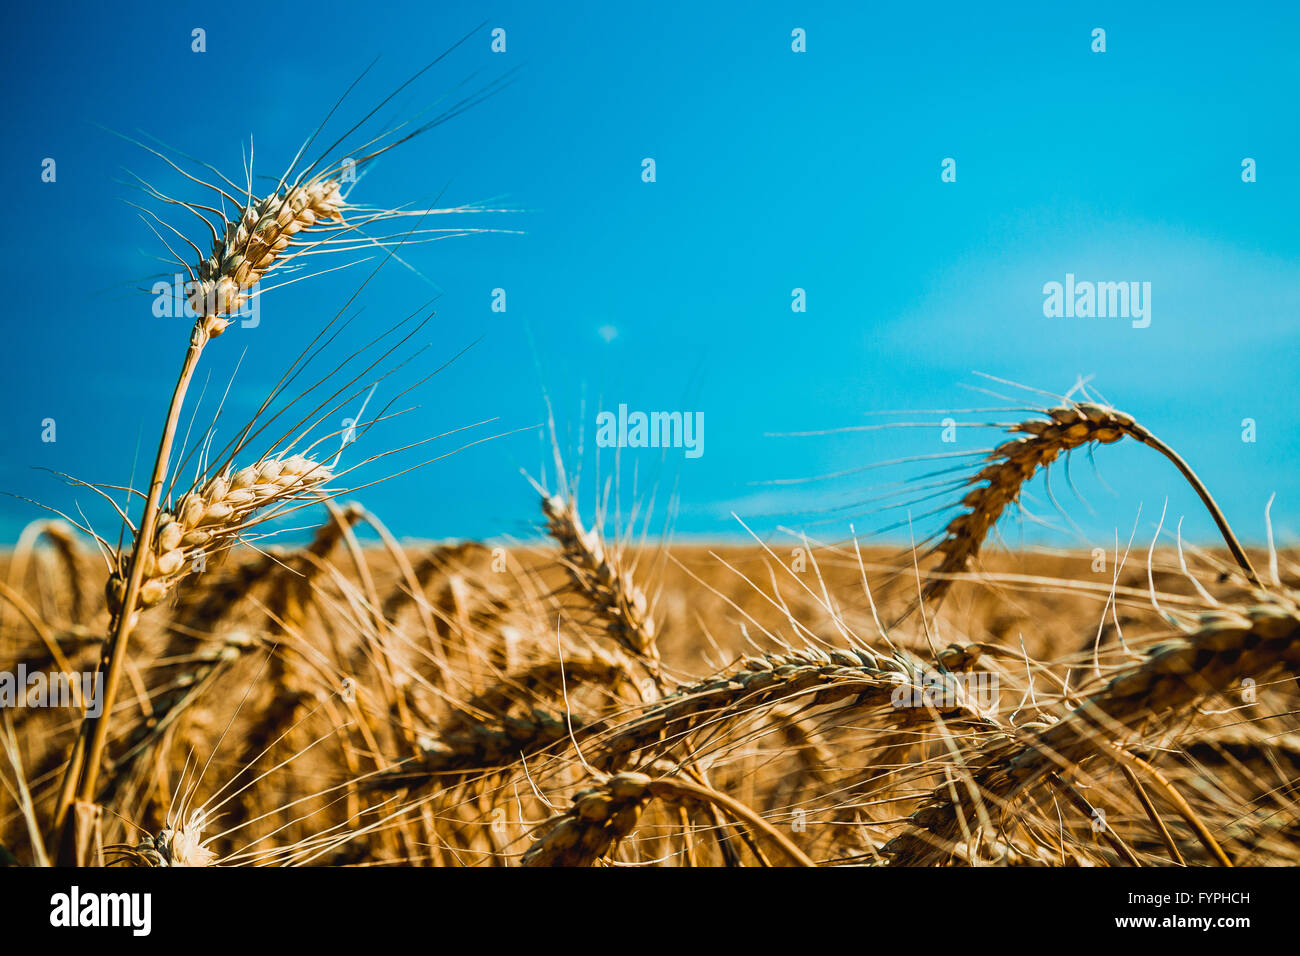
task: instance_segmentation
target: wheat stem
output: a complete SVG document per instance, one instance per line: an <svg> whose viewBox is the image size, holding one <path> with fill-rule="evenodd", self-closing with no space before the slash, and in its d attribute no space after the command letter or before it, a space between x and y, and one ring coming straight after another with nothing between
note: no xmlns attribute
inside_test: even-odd
<svg viewBox="0 0 1300 956"><path fill-rule="evenodd" d="M1150 821L1152 822L1175 863L1181 866L1185 866L1186 862L1165 824L1138 777L1128 765L1121 763L1121 770Z"/></svg>
<svg viewBox="0 0 1300 956"><path fill-rule="evenodd" d="M1173 807L1188 824L1206 849L1220 866L1231 867L1232 862L1201 819L1165 775L1148 762L1115 746L1102 742L1101 749L1115 759L1125 769L1133 768L1140 769L1149 776Z"/></svg>
<svg viewBox="0 0 1300 956"><path fill-rule="evenodd" d="M171 398L154 464L145 505L131 555L130 569L120 608L114 616L98 669L106 674L99 717L86 716L81 732L89 742L79 766L70 761L65 773L80 778L76 791L80 800L93 803L99 767L106 744L108 727L121 679L126 648L137 617L136 608L145 572L144 555L153 542L163 486L168 472L171 450L185 396L203 350L211 336L209 320L201 317L193 327L188 348ZM69 806L61 801L55 816L55 833L61 833ZM59 845L61 854L69 841L60 839Z"/></svg>

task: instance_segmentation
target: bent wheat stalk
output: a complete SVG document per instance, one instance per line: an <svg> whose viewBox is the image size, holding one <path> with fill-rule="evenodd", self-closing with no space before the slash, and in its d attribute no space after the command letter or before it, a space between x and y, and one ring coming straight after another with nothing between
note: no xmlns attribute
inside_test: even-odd
<svg viewBox="0 0 1300 956"><path fill-rule="evenodd" d="M675 741L702 725L713 726L762 706L798 702L808 707L837 704L858 708L888 708L903 725L932 721L934 713L988 724L989 718L966 696L959 684L935 685L944 678L938 672L926 673L908 661L875 655L865 649L824 651L806 647L780 655L774 654L744 659L730 673L683 688L658 702L648 712L610 731L600 742L600 749L588 758L606 766L619 766L633 754L664 741ZM939 690L951 691L954 707L943 707Z"/></svg>
<svg viewBox="0 0 1300 956"><path fill-rule="evenodd" d="M232 268L232 274L211 279L211 294L203 292L181 369L169 402L139 526L129 560L119 562L118 575L122 581L112 589L116 606L99 669L105 674L103 711L99 718L87 718L82 729L89 741L74 752L82 759L68 761L67 778L54 819L56 834L63 829L73 787L83 800L93 801L99 765L105 748L108 720L120 686L122 658L141 606L148 606L148 598L159 590L157 586L146 592L146 579L157 580L157 565L150 576L149 549L158 543L160 501L170 465L171 453L182 407L203 350L210 340L222 334L231 322L220 314L244 302L236 276L264 276L291 241L292 233L282 235L286 229L305 220L294 218L280 225L280 211L295 206L280 204L273 221L255 215L244 236L240 230L254 205L251 201L226 231L232 245L227 256L219 249L199 270ZM323 212L337 215L336 190L303 196L302 214L319 206ZM250 266L246 257L250 251L259 256ZM239 260L236 245L244 251L245 259ZM264 222L274 222L274 229L262 228Z"/></svg>
<svg viewBox="0 0 1300 956"><path fill-rule="evenodd" d="M1176 452L1126 413L1094 403L1080 401L1045 411L1049 419L1034 418L1010 427L1009 432L1019 435L996 447L987 457L988 464L966 481L974 487L959 501L963 511L949 522L940 541L929 551L941 557L922 593L926 599L940 600L948 592L954 576L968 570L1006 507L1018 499L1022 487L1041 469L1051 465L1060 455L1091 443L1111 444L1126 436L1158 451L1179 470L1205 504L1235 560L1253 585L1260 587L1258 576L1216 502L1191 468Z"/></svg>

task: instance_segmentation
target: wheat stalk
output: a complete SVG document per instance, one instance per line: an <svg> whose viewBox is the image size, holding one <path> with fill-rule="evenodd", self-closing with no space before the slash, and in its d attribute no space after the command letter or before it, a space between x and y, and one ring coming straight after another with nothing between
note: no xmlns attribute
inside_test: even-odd
<svg viewBox="0 0 1300 956"><path fill-rule="evenodd" d="M919 699L936 698L933 685L927 693L922 668L898 658L878 656L866 649L822 651L811 647L744 659L727 674L682 688L653 705L645 714L609 731L600 741L600 751L591 758L603 766L615 766L627 760L631 754L648 748L662 741L679 739L700 725L714 726L763 706L798 701L806 707L836 704L865 709L886 707L902 725L932 721L935 714L984 722L989 719L965 699L960 687L952 685L956 707L892 706L901 695Z"/></svg>
<svg viewBox="0 0 1300 956"><path fill-rule="evenodd" d="M1254 569L1212 496L1184 460L1129 414L1096 403L1078 402L1046 410L1047 421L1037 417L1014 425L1007 430L1018 436L999 445L987 455L987 464L965 482L972 487L960 501L962 512L952 519L929 553L941 557L922 592L925 599L942 600L955 576L968 570L1006 507L1018 499L1022 487L1041 469L1046 468L1063 454L1090 444L1110 444L1127 437L1155 449L1172 462L1187 479L1210 512L1238 564L1253 584L1260 585Z"/></svg>
<svg viewBox="0 0 1300 956"><path fill-rule="evenodd" d="M160 503L169 468L173 443L187 392L206 346L230 326L228 314L244 306L253 285L298 253L344 251L341 246L298 238L314 231L317 224L346 225L342 214L347 207L340 192L340 167L306 176L314 163L287 184L293 169L287 170L274 194L258 199L252 195L250 167L247 202L241 203L220 187L189 177L215 191L239 211L232 221L221 209L170 199L145 184L146 191L158 199L183 206L203 221L213 235L212 251L195 269L181 260L193 284L189 302L196 315L181 368L167 408L132 555L116 569L122 583L113 585L111 595L116 605L100 666L105 675L104 698L109 714L117 698L123 658L139 608L164 595L169 588L156 583L172 574L148 563L174 551L150 552L157 542ZM82 729L88 740L79 743L68 766L67 780L55 814L55 831L63 831L74 788L83 800L93 801L98 768L106 745L107 719L87 719ZM364 210L353 228L418 212L408 211ZM356 161L358 166L451 116L454 110ZM204 211L218 218L221 229L208 218ZM383 243L361 237L361 245Z"/></svg>

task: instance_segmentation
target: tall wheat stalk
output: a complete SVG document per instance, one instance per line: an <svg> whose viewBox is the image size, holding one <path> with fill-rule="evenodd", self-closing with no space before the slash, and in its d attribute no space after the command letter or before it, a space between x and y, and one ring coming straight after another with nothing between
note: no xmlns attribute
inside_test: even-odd
<svg viewBox="0 0 1300 956"><path fill-rule="evenodd" d="M355 207L341 193L343 163L320 169L323 157L296 170L303 152L317 137L313 133L271 194L259 197L252 192L252 170L242 197L185 173L186 177L220 195L222 208L171 199L142 181L145 191L156 199L183 207L198 217L211 232L211 252L195 266L178 259L190 277L189 304L196 315L177 380L170 396L142 510L129 553L117 556L117 572L110 586L110 623L97 668L104 678L101 713L85 718L66 766L53 821L61 862L75 862L78 854L68 812L75 802L93 804L129 642L142 608L157 603L177 576L177 569L160 563L176 561L178 541L159 551L159 523L181 411L206 346L230 327L232 318L256 292L254 287L299 255L345 251L337 242L339 236L355 236L356 229L386 220L459 210L390 210ZM357 167L479 102L492 90L491 86L463 99L427 123L384 145L375 145L391 133L362 144L369 152L348 165ZM208 501L207 520L235 532L250 508L222 496L220 501ZM261 508L285 497L285 488L275 486L273 476L270 491L253 505ZM388 247L389 241L359 236L354 247ZM183 527L183 521L173 521L162 533L181 528L181 533L203 533L199 527ZM484 230L423 230L440 235ZM144 147L182 172L179 166L152 148ZM401 239L408 242L420 232L418 225ZM232 216L225 213L227 201L236 209ZM190 505L206 496L201 493L189 499Z"/></svg>

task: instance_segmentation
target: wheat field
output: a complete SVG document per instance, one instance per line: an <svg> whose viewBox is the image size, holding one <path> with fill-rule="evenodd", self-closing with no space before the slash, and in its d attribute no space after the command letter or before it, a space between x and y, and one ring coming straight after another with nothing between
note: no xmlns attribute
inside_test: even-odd
<svg viewBox="0 0 1300 956"><path fill-rule="evenodd" d="M1171 553L1156 553L1152 577L1163 615L1196 622L1179 631L1152 605L1145 566L1097 575L1088 556L990 556L977 582L957 584L941 612L883 625L915 604L915 583L894 572L896 553L828 546L790 560L762 547L626 549L580 530L576 515L548 498L544 515L557 543L504 551L470 543L418 549L359 547L354 528L372 519L359 505L333 508L308 547L257 552L240 548L140 618L94 804L73 803L83 863L113 865L798 865L996 863L1026 865L1281 864L1295 862L1291 786L1300 754L1293 725L1295 608L1280 590L1266 597L1239 580L1194 582ZM89 552L58 522L36 525L6 565L5 659L34 670L92 670L112 608ZM68 709L17 709L6 718L9 794L2 843L23 863L52 858L50 827L79 724Z"/></svg>
<svg viewBox="0 0 1300 956"><path fill-rule="evenodd" d="M488 86L418 126L359 133L318 160L305 148L267 190L141 143L153 162L189 172L193 195L165 195L141 180L150 201L207 223L176 261L187 272L193 325L178 351L177 386L159 401L160 440L146 479L132 489L81 483L114 504L123 532L99 533L55 500L0 562L0 658L7 674L90 674L100 683L52 707L5 701L0 840L7 863L100 866L1203 866L1298 863L1296 669L1300 662L1299 569L1287 551L1243 548L1209 490L1158 430L1077 387L1046 404L1019 399L1020 414L939 480L942 513L915 547L892 547L853 536L709 547L648 535L600 494L582 496L558 455L551 475L534 479L533 536L513 543L409 544L368 511L357 469L424 443L416 433L379 448L365 440L391 403L346 436L331 426L342 409L410 357L402 322L374 340L374 356L345 355L319 379L303 372L341 319L327 318L257 411L222 448L191 417L203 358L241 334L233 318L292 264L367 247L413 256L421 242L493 229L430 228L430 217L489 211L368 207L344 174L483 100ZM1123 441L1164 458L1171 481L1188 481L1223 536L1209 548L1165 537L1121 554L999 548L996 529L1020 508L1025 487L1062 461ZM270 534L288 514L311 535L294 543ZM277 291L264 308L271 314L294 294ZM904 489L933 490L922 475Z"/></svg>

